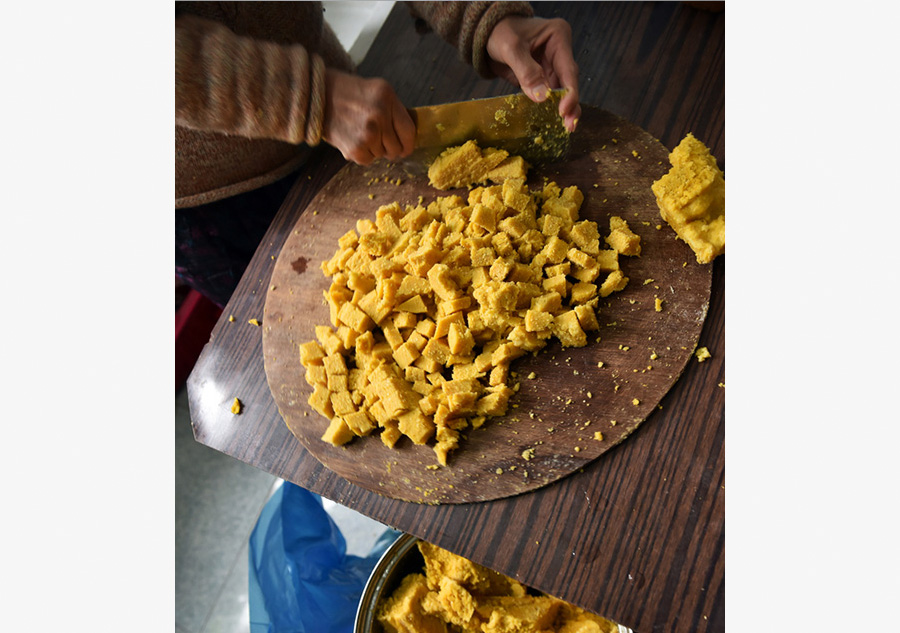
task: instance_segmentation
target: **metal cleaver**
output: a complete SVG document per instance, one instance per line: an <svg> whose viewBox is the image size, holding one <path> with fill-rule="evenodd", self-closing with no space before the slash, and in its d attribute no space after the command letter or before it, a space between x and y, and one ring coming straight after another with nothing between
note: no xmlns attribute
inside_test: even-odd
<svg viewBox="0 0 900 633"><path fill-rule="evenodd" d="M473 138L481 148L492 147L506 150L512 155L519 155L531 164L553 162L563 158L568 150L570 133L566 129L558 112L559 100L566 90L552 90L544 102L536 103L522 93L504 96L412 108L410 112L417 126L415 149L410 159L430 163L446 148L460 145Z"/></svg>

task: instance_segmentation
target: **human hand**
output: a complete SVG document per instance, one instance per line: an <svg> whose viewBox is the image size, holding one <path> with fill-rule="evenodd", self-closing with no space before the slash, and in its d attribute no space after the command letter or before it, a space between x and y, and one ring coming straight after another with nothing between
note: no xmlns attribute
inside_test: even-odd
<svg viewBox="0 0 900 633"><path fill-rule="evenodd" d="M413 151L416 132L415 123L389 83L381 78L369 79L331 69L326 69L326 98L323 128L323 140L340 150L345 159L366 166L376 159L383 157L392 160L407 156Z"/></svg>
<svg viewBox="0 0 900 633"><path fill-rule="evenodd" d="M573 57L571 39L571 28L565 20L559 19L528 18L520 16L510 16L500 21L491 32L487 44L487 52L491 60L491 68L497 75L522 88L523 92L536 102L544 102L550 89L564 88L569 90L559 103L559 112L567 129L573 132L581 113L578 92L578 68Z"/></svg>

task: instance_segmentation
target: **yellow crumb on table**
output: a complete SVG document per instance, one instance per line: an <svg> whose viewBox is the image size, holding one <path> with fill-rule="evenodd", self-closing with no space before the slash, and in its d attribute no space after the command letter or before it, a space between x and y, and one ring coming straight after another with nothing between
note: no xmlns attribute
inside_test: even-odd
<svg viewBox="0 0 900 633"><path fill-rule="evenodd" d="M703 362L708 359L712 357L707 347L698 347L695 352L695 356L699 362Z"/></svg>
<svg viewBox="0 0 900 633"><path fill-rule="evenodd" d="M712 262L714 258L723 253L725 248L725 186L724 175L708 148L691 134L688 134L670 154L671 169L651 186L663 219L671 226L678 236L688 244L695 254L698 263L705 264Z"/></svg>
<svg viewBox="0 0 900 633"><path fill-rule="evenodd" d="M256 326L260 326L260 322L259 320L255 318L252 318L248 320L248 324L250 324Z"/></svg>
<svg viewBox="0 0 900 633"><path fill-rule="evenodd" d="M236 397L235 397L231 406L231 413L237 415L241 414L243 409L243 403Z"/></svg>

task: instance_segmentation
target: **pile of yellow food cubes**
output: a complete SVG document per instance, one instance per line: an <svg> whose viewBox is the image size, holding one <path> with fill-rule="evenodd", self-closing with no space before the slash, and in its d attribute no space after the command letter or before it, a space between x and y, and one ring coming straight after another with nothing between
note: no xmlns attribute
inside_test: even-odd
<svg viewBox="0 0 900 633"><path fill-rule="evenodd" d="M523 178L508 178L501 184L470 188L467 198L449 193L426 205L389 204L378 207L374 220L362 219L340 239L335 255L321 266L332 282L325 294L332 324L315 327L316 339L300 345L300 358L313 392L307 402L330 422L321 439L337 446L377 432L384 444L393 448L404 435L416 445L432 444L440 465L447 465L448 454L458 447L463 430L481 427L488 418L505 415L515 389L510 384L510 365L516 358L539 351L554 336L566 347L586 346L587 332L598 328L596 310L600 298L623 289L629 280L619 266L619 254L639 255L640 239L621 218L611 217L609 234L602 238L596 222L578 219L584 196L576 186L561 188L552 181L532 193Z"/></svg>
<svg viewBox="0 0 900 633"><path fill-rule="evenodd" d="M619 630L615 623L551 596L545 595L531 595L521 583L429 543L419 540L418 547L425 561L424 573L412 573L403 578L400 585L378 608L377 619L387 633L446 633L451 630L478 633L521 633L530 631L548 633L613 633Z"/></svg>

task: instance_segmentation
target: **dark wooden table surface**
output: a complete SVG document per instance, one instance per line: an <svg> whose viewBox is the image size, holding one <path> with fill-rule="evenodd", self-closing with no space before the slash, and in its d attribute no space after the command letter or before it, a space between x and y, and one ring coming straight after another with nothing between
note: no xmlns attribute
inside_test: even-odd
<svg viewBox="0 0 900 633"><path fill-rule="evenodd" d="M710 305L699 342L713 354L705 363L689 362L681 378L631 437L574 475L532 492L492 502L436 506L393 500L353 485L322 466L288 431L271 395L263 367L262 328L247 324L249 319L262 318L271 271L286 237L317 192L346 164L333 148L320 147L307 164L269 230L188 380L192 423L197 441L394 527L427 540L633 628L637 633L724 631L724 357L724 256L714 262ZM626 118L672 149L689 131L707 144L724 170L724 14L676 2L538 2L533 5L540 16L565 18L573 27L573 49L580 69L581 102ZM408 107L512 93L508 83L480 79L433 33L419 31L401 3L396 4L360 69L362 75L386 77ZM236 417L229 409L235 395L244 402L244 412Z"/></svg>

